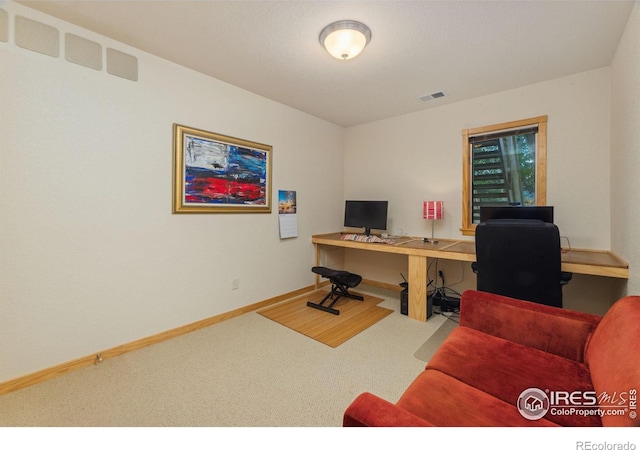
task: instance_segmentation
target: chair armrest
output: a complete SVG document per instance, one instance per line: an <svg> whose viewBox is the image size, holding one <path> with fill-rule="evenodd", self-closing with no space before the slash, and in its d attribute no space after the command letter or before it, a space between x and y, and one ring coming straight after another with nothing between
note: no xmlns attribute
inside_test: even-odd
<svg viewBox="0 0 640 450"><path fill-rule="evenodd" d="M584 363L584 354L587 342L601 319L599 316L506 297L490 293L470 290L464 292L461 299L460 314L460 325L469 327L488 334L550 353Z"/></svg>
<svg viewBox="0 0 640 450"><path fill-rule="evenodd" d="M343 422L343 427L429 427L433 426L431 423L371 393L365 392L357 397L351 404L344 413Z"/></svg>

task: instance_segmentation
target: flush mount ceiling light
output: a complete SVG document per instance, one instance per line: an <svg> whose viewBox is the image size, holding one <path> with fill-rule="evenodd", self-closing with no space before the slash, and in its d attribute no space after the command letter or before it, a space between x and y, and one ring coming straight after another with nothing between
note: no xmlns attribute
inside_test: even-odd
<svg viewBox="0 0 640 450"><path fill-rule="evenodd" d="M357 56L365 47L371 39L371 31L367 26L359 22L351 20L342 20L327 25L320 33L319 40L322 46L335 58L345 60L351 59Z"/></svg>

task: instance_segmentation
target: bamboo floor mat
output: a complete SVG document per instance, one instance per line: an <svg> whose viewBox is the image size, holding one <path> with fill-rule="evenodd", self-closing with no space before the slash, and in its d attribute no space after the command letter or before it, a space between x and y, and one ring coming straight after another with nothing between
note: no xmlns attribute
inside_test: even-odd
<svg viewBox="0 0 640 450"><path fill-rule="evenodd" d="M343 297L339 299L333 307L339 310L340 314L336 315L307 306L308 301L318 303L328 292L323 290L318 290L308 295L292 300L280 303L257 312L261 315L302 334L332 347L336 347L379 321L394 311L377 306L383 299L364 294L358 293L364 297L363 302Z"/></svg>

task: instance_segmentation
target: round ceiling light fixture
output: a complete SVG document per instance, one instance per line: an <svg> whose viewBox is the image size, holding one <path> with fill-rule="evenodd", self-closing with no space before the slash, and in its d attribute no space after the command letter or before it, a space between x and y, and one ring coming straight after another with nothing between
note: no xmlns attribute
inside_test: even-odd
<svg viewBox="0 0 640 450"><path fill-rule="evenodd" d="M347 60L355 57L362 52L362 51L369 42L371 38L371 31L367 26L359 22L351 20L342 20L327 25L321 32L319 38L320 43L327 51L332 56L338 59Z"/></svg>

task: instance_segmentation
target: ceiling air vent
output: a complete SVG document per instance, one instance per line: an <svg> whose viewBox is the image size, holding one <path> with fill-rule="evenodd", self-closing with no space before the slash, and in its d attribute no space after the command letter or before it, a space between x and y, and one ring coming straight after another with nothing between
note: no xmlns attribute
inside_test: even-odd
<svg viewBox="0 0 640 450"><path fill-rule="evenodd" d="M439 91L433 93L424 95L417 97L418 99L419 100L424 102L443 97L446 95L443 91Z"/></svg>

